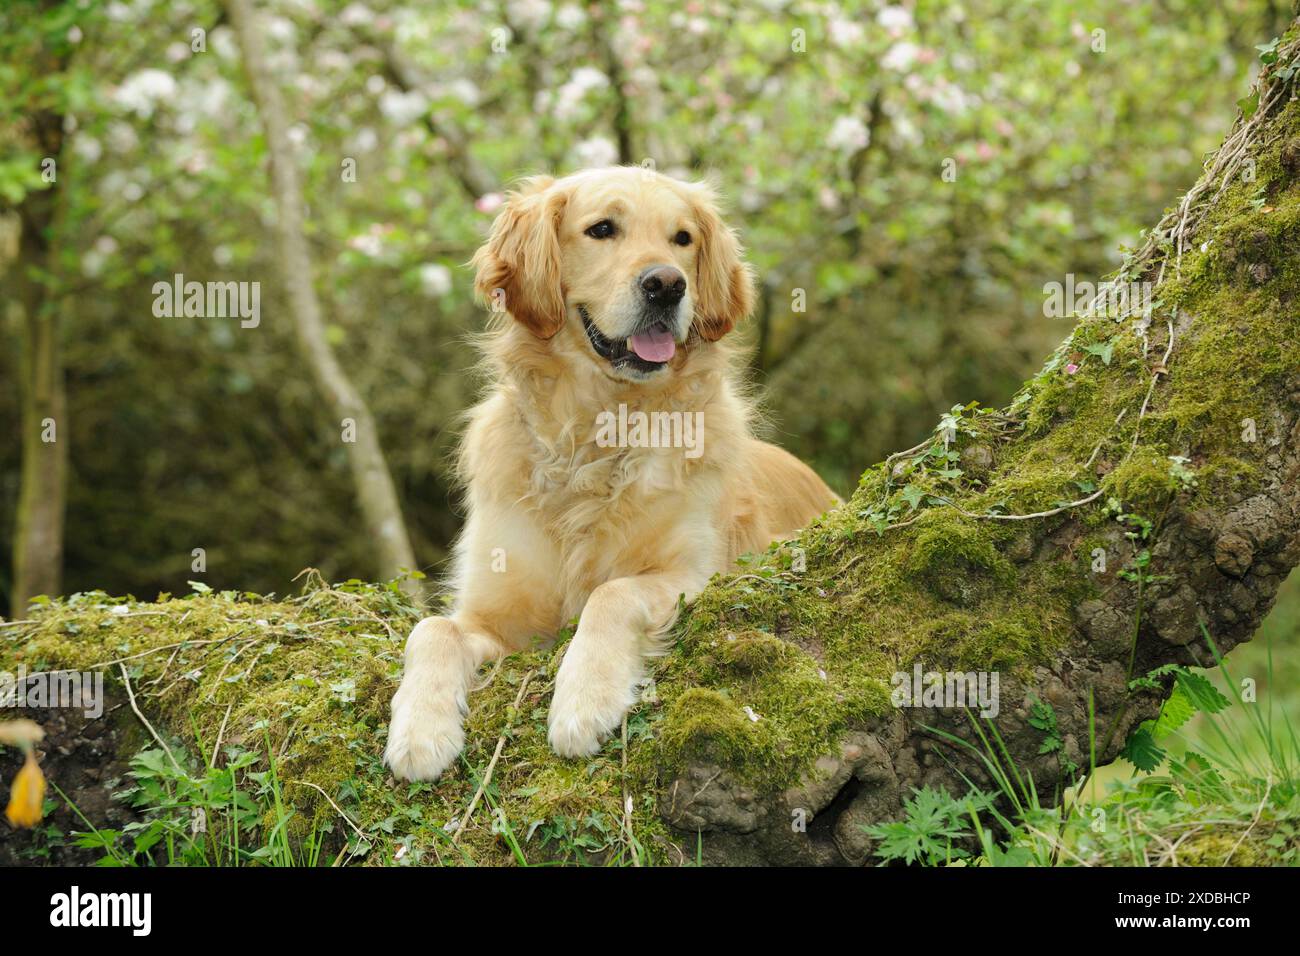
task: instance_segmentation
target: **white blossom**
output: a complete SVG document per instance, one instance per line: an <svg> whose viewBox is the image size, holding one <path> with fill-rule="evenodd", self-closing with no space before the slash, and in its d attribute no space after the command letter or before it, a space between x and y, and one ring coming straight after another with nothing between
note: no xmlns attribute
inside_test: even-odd
<svg viewBox="0 0 1300 956"><path fill-rule="evenodd" d="M103 153L103 146L97 139L84 135L80 135L74 138L72 146L74 154L80 159L84 160L87 164L92 165L100 159Z"/></svg>
<svg viewBox="0 0 1300 956"><path fill-rule="evenodd" d="M377 233L369 232L350 237L347 244L351 248L373 258L379 256L382 251L382 239Z"/></svg>
<svg viewBox="0 0 1300 956"><path fill-rule="evenodd" d="M551 4L545 0L511 0L507 7L511 20L527 29L535 30L545 25L551 14Z"/></svg>
<svg viewBox="0 0 1300 956"><path fill-rule="evenodd" d="M378 146L378 138L377 134L373 128L366 126L357 130L353 141L356 150L363 153L372 151Z"/></svg>
<svg viewBox="0 0 1300 956"><path fill-rule="evenodd" d="M906 8L899 6L886 6L879 11L876 18L878 24L896 37L905 31L910 29L915 25L911 12Z"/></svg>
<svg viewBox="0 0 1300 956"><path fill-rule="evenodd" d="M828 32L832 43L839 48L847 48L855 46L861 43L865 37L865 30L862 25L854 21L842 18L831 18L828 23Z"/></svg>
<svg viewBox="0 0 1300 956"><path fill-rule="evenodd" d="M836 119L827 137L826 143L830 148L846 152L853 153L865 148L870 143L870 131L860 118L853 116L842 116Z"/></svg>
<svg viewBox="0 0 1300 956"><path fill-rule="evenodd" d="M408 125L423 116L430 107L425 96L417 91L405 92L391 89L384 92L379 98L379 107L381 112L396 125Z"/></svg>
<svg viewBox="0 0 1300 956"><path fill-rule="evenodd" d="M463 78L452 81L447 88L448 92L467 106L474 107L478 105L481 99L481 92L476 84L468 79Z"/></svg>
<svg viewBox="0 0 1300 956"><path fill-rule="evenodd" d="M577 164L580 168L595 168L608 166L616 164L618 159L618 151L614 143L605 137L597 136L577 143L574 148L574 157Z"/></svg>
<svg viewBox="0 0 1300 956"><path fill-rule="evenodd" d="M231 28L220 26L212 29L208 35L208 46L220 59L230 61L236 60L239 56L237 42Z"/></svg>
<svg viewBox="0 0 1300 956"><path fill-rule="evenodd" d="M582 9L575 4L566 4L556 11L555 20L556 24L563 29L570 31L574 31L580 28L586 21L586 16Z"/></svg>
<svg viewBox="0 0 1300 956"><path fill-rule="evenodd" d="M363 4L354 2L345 7L339 14L339 20L342 25L352 27L365 26L371 24L375 18L375 13Z"/></svg>
<svg viewBox="0 0 1300 956"><path fill-rule="evenodd" d="M559 119L566 120L575 118L583 101L589 92L607 87L609 83L608 77L601 71L592 67L580 67L574 71L569 80L558 89L553 100L554 115Z"/></svg>
<svg viewBox="0 0 1300 956"><path fill-rule="evenodd" d="M900 41L892 46L885 54L881 61L881 67L900 72L906 72L914 65L920 53L920 47L916 44L909 41Z"/></svg>
<svg viewBox="0 0 1300 956"><path fill-rule="evenodd" d="M453 283L451 270L447 266L436 263L426 263L419 268L419 279L423 294L430 298L440 298L451 292Z"/></svg>
<svg viewBox="0 0 1300 956"><path fill-rule="evenodd" d="M176 95L177 83L169 73L153 68L146 68L131 75L117 88L114 98L118 104L144 118L150 118L159 102L170 99Z"/></svg>
<svg viewBox="0 0 1300 956"><path fill-rule="evenodd" d="M112 152L120 154L134 151L139 145L139 138L132 124L120 121L114 121L109 125L106 138L108 147Z"/></svg>

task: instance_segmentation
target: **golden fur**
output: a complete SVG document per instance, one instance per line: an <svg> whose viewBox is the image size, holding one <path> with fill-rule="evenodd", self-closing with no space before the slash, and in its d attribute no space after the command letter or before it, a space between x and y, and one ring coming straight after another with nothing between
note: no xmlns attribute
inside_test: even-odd
<svg viewBox="0 0 1300 956"><path fill-rule="evenodd" d="M734 347L725 336L752 308L752 279L735 236L718 215L711 190L637 168L616 168L528 180L507 202L474 260L477 292L498 311L482 344L492 384L486 399L471 411L458 465L468 497L468 519L457 544L452 584L456 597L450 616L425 618L408 639L405 675L393 702L386 760L401 779L435 779L461 750L468 684L482 662L512 652L580 615L579 626L561 664L550 714L550 744L563 756L591 754L622 721L642 677L644 655L655 653L682 597L691 600L714 573L732 567L737 556L796 530L837 500L824 483L799 460L751 435L752 409L736 382ZM580 305L599 334L621 343L644 318L644 294L636 279L663 265L677 269L687 282L682 300L663 322L680 346L664 366L647 372L619 367L597 354L582 322ZM681 447L603 447L597 440L598 417L622 406L630 411L704 413L701 454L690 458ZM586 231L602 218L618 226L614 238L594 239Z"/></svg>

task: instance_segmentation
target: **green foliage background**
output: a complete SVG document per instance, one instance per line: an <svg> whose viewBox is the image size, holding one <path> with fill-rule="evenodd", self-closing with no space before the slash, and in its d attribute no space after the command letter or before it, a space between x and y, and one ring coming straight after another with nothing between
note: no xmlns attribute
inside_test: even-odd
<svg viewBox="0 0 1300 956"><path fill-rule="evenodd" d="M918 439L954 401L1004 402L1070 325L1043 315L1044 282L1099 279L1195 176L1231 121L1262 44L1279 32L1289 11L1268 0L1139 3L881 2L507 3L265 2L270 50L295 117L320 289L338 354L374 409L423 568L436 575L459 521L449 467L460 413L476 393L468 335L482 326L464 263L485 234L497 193L521 174L607 161L647 162L666 172L716 179L762 280L762 305L747 331L772 439L813 463L842 492L867 464ZM59 166L58 266L48 280L65 337L71 457L65 587L150 596L186 589L193 547L206 548L210 585L283 593L305 565L331 579L372 576L334 423L326 419L298 362L271 259L266 156L229 26L214 2L36 2L20 0L0 10L0 211L40 188L39 157L24 143L24 118L40 104L65 112L70 135ZM151 285L178 273L189 279L262 282L262 325L245 331L235 320L154 318ZM6 604L18 461L17 320L6 312L0 321L0 598ZM38 49L67 52L68 71L51 74L35 67ZM193 29L206 30L206 52L190 49ZM356 160L356 183L339 175L346 159Z"/></svg>

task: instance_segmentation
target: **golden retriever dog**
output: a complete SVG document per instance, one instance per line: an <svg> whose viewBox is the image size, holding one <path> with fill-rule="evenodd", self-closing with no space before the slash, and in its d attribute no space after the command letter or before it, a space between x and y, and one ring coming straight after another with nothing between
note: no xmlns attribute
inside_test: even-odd
<svg viewBox="0 0 1300 956"><path fill-rule="evenodd" d="M460 475L467 488L467 520L455 548L450 616L427 617L415 627L406 645L404 676L394 697L385 760L399 779L435 780L461 752L469 686L482 663L527 647L537 635L553 635L577 615L579 624L559 667L549 713L549 742L556 753L570 758L593 754L617 727L636 698L646 656L659 653L679 607L737 559L795 531L838 500L821 479L795 457L751 434L752 409L739 387L735 347L726 336L751 311L753 280L734 232L721 220L710 188L635 167L588 170L560 179L535 176L510 196L475 257L476 291L497 313L483 342L492 381L487 397L471 411L459 458Z"/></svg>

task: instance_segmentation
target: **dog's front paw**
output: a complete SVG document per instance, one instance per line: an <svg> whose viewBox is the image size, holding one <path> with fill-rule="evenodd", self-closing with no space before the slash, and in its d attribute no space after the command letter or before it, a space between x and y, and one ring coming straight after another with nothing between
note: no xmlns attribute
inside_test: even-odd
<svg viewBox="0 0 1300 956"><path fill-rule="evenodd" d="M385 761L398 779L435 781L458 756L464 745L464 733L459 708L414 692L403 684L394 696L385 757Z"/></svg>
<svg viewBox="0 0 1300 956"><path fill-rule="evenodd" d="M599 750L604 740L620 726L623 718L633 702L631 687L603 685L598 681L583 682L575 679L573 674L566 675L562 665L550 710L548 739L553 750L562 757L590 756Z"/></svg>

